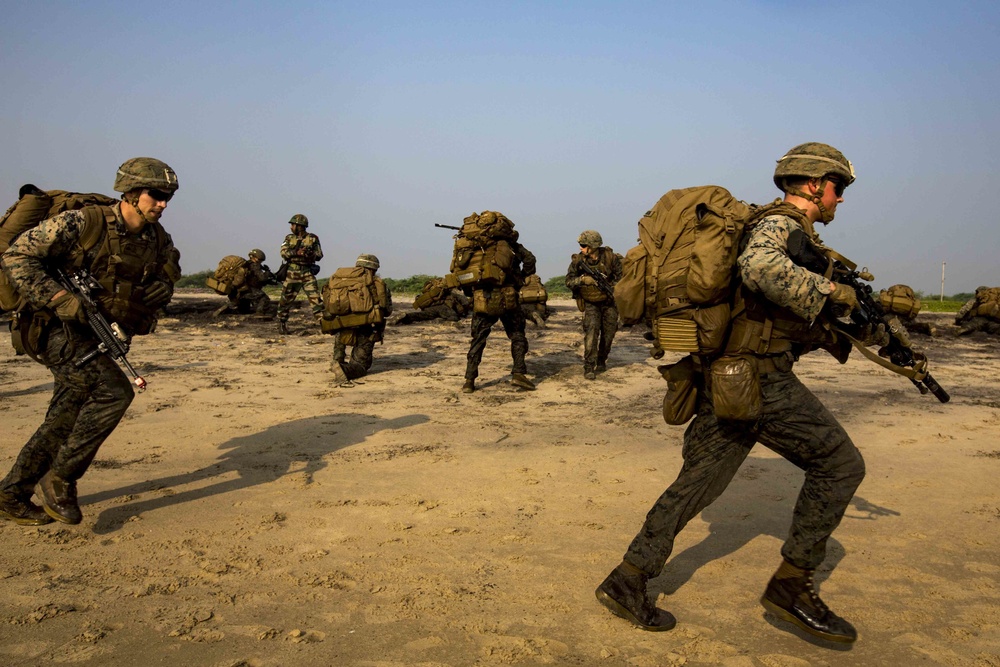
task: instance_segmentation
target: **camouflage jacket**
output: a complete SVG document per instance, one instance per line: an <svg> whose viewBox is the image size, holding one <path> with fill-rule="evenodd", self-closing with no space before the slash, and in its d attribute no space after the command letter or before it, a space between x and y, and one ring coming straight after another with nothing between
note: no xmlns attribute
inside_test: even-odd
<svg viewBox="0 0 1000 667"><path fill-rule="evenodd" d="M588 275L579 265L585 261L589 267L604 275L609 283L613 286L621 279L623 271L623 262L621 256L608 247L600 247L597 259L592 259L581 253L573 254L565 279L566 287L572 290L577 290L582 284L584 277Z"/></svg>
<svg viewBox="0 0 1000 667"><path fill-rule="evenodd" d="M273 274L266 266L259 262L255 261L248 261L247 266L247 273L244 285L240 287L240 291L246 291L252 289L261 289L269 283L275 280Z"/></svg>
<svg viewBox="0 0 1000 667"><path fill-rule="evenodd" d="M77 257L81 232L86 219L81 210L70 210L52 217L20 235L0 258L0 262L23 297L37 309L46 307L54 295L63 289L46 269L59 268L72 269L78 266L88 267L100 282L110 273L109 262L99 262L100 257L107 254L106 243L107 231L103 232L102 240L84 254L81 262ZM129 241L156 247L156 260L148 265L139 287L158 281L171 286L180 278L179 252L175 248L169 235L159 225L147 224L137 233L129 232L122 218L119 203L111 207L116 219L117 234L126 245ZM136 290L135 295L141 294L141 290Z"/></svg>
<svg viewBox="0 0 1000 667"><path fill-rule="evenodd" d="M280 253L282 260L289 263L290 267L303 267L318 262L323 258L323 254L319 239L315 234L307 233L301 237L290 233L285 238L281 246Z"/></svg>
<svg viewBox="0 0 1000 667"><path fill-rule="evenodd" d="M771 303L790 311L807 322L812 322L818 317L833 290L830 280L795 264L790 258L787 245L790 232L803 227L791 217L783 215L766 216L751 228L746 244L737 261L738 271L745 286Z"/></svg>

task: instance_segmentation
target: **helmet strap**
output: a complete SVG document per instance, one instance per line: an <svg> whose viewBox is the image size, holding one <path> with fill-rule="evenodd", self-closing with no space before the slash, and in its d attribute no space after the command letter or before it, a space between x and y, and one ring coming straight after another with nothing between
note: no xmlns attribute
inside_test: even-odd
<svg viewBox="0 0 1000 667"><path fill-rule="evenodd" d="M825 176L819 179L819 185L815 194L809 194L806 192L786 185L785 192L792 195L805 199L816 205L819 211L820 215L817 221L826 224L830 223L834 218L834 214L822 204L822 199L825 193L825 188L828 182Z"/></svg>

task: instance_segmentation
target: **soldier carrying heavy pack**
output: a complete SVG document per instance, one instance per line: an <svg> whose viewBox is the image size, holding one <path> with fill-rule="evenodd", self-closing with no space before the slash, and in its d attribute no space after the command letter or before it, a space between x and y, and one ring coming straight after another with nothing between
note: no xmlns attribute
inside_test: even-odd
<svg viewBox="0 0 1000 667"><path fill-rule="evenodd" d="M360 254L354 267L339 268L324 285L324 300L325 314L321 323L323 332L335 335L335 342L331 367L337 386L353 386L352 380L365 376L372 365L374 345L383 340L386 319L393 311L391 293L383 280L376 275L381 263L373 254ZM350 360L345 362L346 349L349 345L351 349Z"/></svg>
<svg viewBox="0 0 1000 667"><path fill-rule="evenodd" d="M178 187L177 175L167 164L152 158L133 158L120 165L113 188L122 198L111 206L95 205L60 213L21 233L0 258L3 270L22 298L13 332L16 346L20 346L50 370L54 378L54 392L44 421L24 446L7 476L0 483L0 515L22 525L40 525L55 520L76 525L83 519L77 498L77 483L89 467L101 445L119 423L134 396L132 384L105 351L90 324L97 313L126 338L149 333L156 327L157 311L170 300L176 280L180 278L179 255L159 220ZM56 274L77 276L86 271L94 280L93 302L87 302L56 280ZM41 497L44 511L30 502L34 490Z"/></svg>
<svg viewBox="0 0 1000 667"><path fill-rule="evenodd" d="M1000 287L991 287L981 286L976 289L974 297L961 307L956 315L955 324L961 327L957 335L964 336L980 331L994 335L1000 335Z"/></svg>
<svg viewBox="0 0 1000 667"><path fill-rule="evenodd" d="M420 293L415 299L413 304L414 310L400 315L390 323L394 325L404 325L437 319L442 319L453 322L459 322L471 312L472 304L469 298L456 288L448 287L443 278L436 278L425 282Z"/></svg>
<svg viewBox="0 0 1000 667"><path fill-rule="evenodd" d="M212 315L219 316L226 312L266 314L271 302L269 296L262 290L265 286L278 283L277 279L264 262L267 257L263 251L255 248L249 251L247 259L232 255L222 259L214 275L206 279L206 285L220 294L227 296L228 303L216 310Z"/></svg>

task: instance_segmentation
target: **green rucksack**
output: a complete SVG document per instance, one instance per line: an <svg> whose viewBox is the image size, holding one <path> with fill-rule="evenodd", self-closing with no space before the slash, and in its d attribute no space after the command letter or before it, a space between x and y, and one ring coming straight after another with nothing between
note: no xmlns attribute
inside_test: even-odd
<svg viewBox="0 0 1000 667"><path fill-rule="evenodd" d="M232 290L240 287L245 283L248 272L248 260L238 256L230 255L221 259L214 274L206 279L206 286L223 295L227 295Z"/></svg>
<svg viewBox="0 0 1000 667"><path fill-rule="evenodd" d="M701 186L668 191L638 222L640 244L628 251L623 261L623 278L615 285L615 302L622 320L628 325L644 321L652 327L655 339L661 349L707 355L719 352L723 346L730 319L730 298L734 284L735 262L744 228L753 211L751 206L735 198L724 188L717 186Z"/></svg>
<svg viewBox="0 0 1000 667"><path fill-rule="evenodd" d="M78 241L82 251L90 250L100 240L108 207L114 205L119 200L97 193L79 193L60 190L43 191L30 183L20 187L20 198L8 209L0 220L0 254L6 251L18 236L45 220L65 211L84 209L88 223L84 228L89 232ZM0 270L0 311L16 311L21 298L5 270Z"/></svg>
<svg viewBox="0 0 1000 667"><path fill-rule="evenodd" d="M444 278L448 287L487 285L494 286L503 284L515 263L515 257L512 245L517 238L513 222L501 213L492 211L484 211L466 217L460 230L454 237L453 255L450 267L451 273Z"/></svg>

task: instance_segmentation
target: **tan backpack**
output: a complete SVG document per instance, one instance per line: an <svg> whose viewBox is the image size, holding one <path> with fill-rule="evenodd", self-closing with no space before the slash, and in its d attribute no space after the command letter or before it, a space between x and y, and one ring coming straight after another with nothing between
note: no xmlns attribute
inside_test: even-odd
<svg viewBox="0 0 1000 667"><path fill-rule="evenodd" d="M525 283L520 290L520 301L522 304L547 303L547 292L540 278L537 274L533 274L526 279Z"/></svg>
<svg viewBox="0 0 1000 667"><path fill-rule="evenodd" d="M475 213L464 219L462 227L455 237L450 273L445 279L448 287L484 285L502 285L516 262L512 244L516 239L512 221L501 213L492 211L484 211L479 214Z"/></svg>
<svg viewBox="0 0 1000 667"><path fill-rule="evenodd" d="M723 346L730 319L730 298L734 284L735 262L744 228L754 209L719 186L700 186L667 192L638 223L640 243L626 253L623 264L623 277L615 286L615 301L623 321L628 324L645 321L651 325L660 349L709 355L719 352Z"/></svg>
<svg viewBox="0 0 1000 667"><path fill-rule="evenodd" d="M362 267L345 267L337 270L325 284L322 291L325 313L321 326L324 333L333 333L342 329L372 324L379 324L384 321L383 311L388 307L388 299L384 281L372 275L370 271Z"/></svg>
<svg viewBox="0 0 1000 667"><path fill-rule="evenodd" d="M234 289L241 287L246 281L248 273L248 260L235 255L230 255L221 259L214 274L206 279L206 286L223 295L227 295Z"/></svg>
<svg viewBox="0 0 1000 667"><path fill-rule="evenodd" d="M100 241L109 207L117 203L116 199L97 193L78 193L60 190L43 191L32 185L28 184L21 187L19 200L8 209L0 220L0 254L6 251L18 236L45 220L65 211L83 209L88 221L84 228L86 232L79 240L79 254L91 249ZM15 311L21 303L19 294L5 271L0 269L0 311Z"/></svg>
<svg viewBox="0 0 1000 667"><path fill-rule="evenodd" d="M448 289L443 279L433 279L425 283L421 293L415 299L413 303L413 308L421 310L437 304L443 301Z"/></svg>
<svg viewBox="0 0 1000 667"><path fill-rule="evenodd" d="M921 302L909 286L901 284L897 284L880 291L879 297L881 305L886 312L896 314L908 319L912 319L918 315L921 309Z"/></svg>

